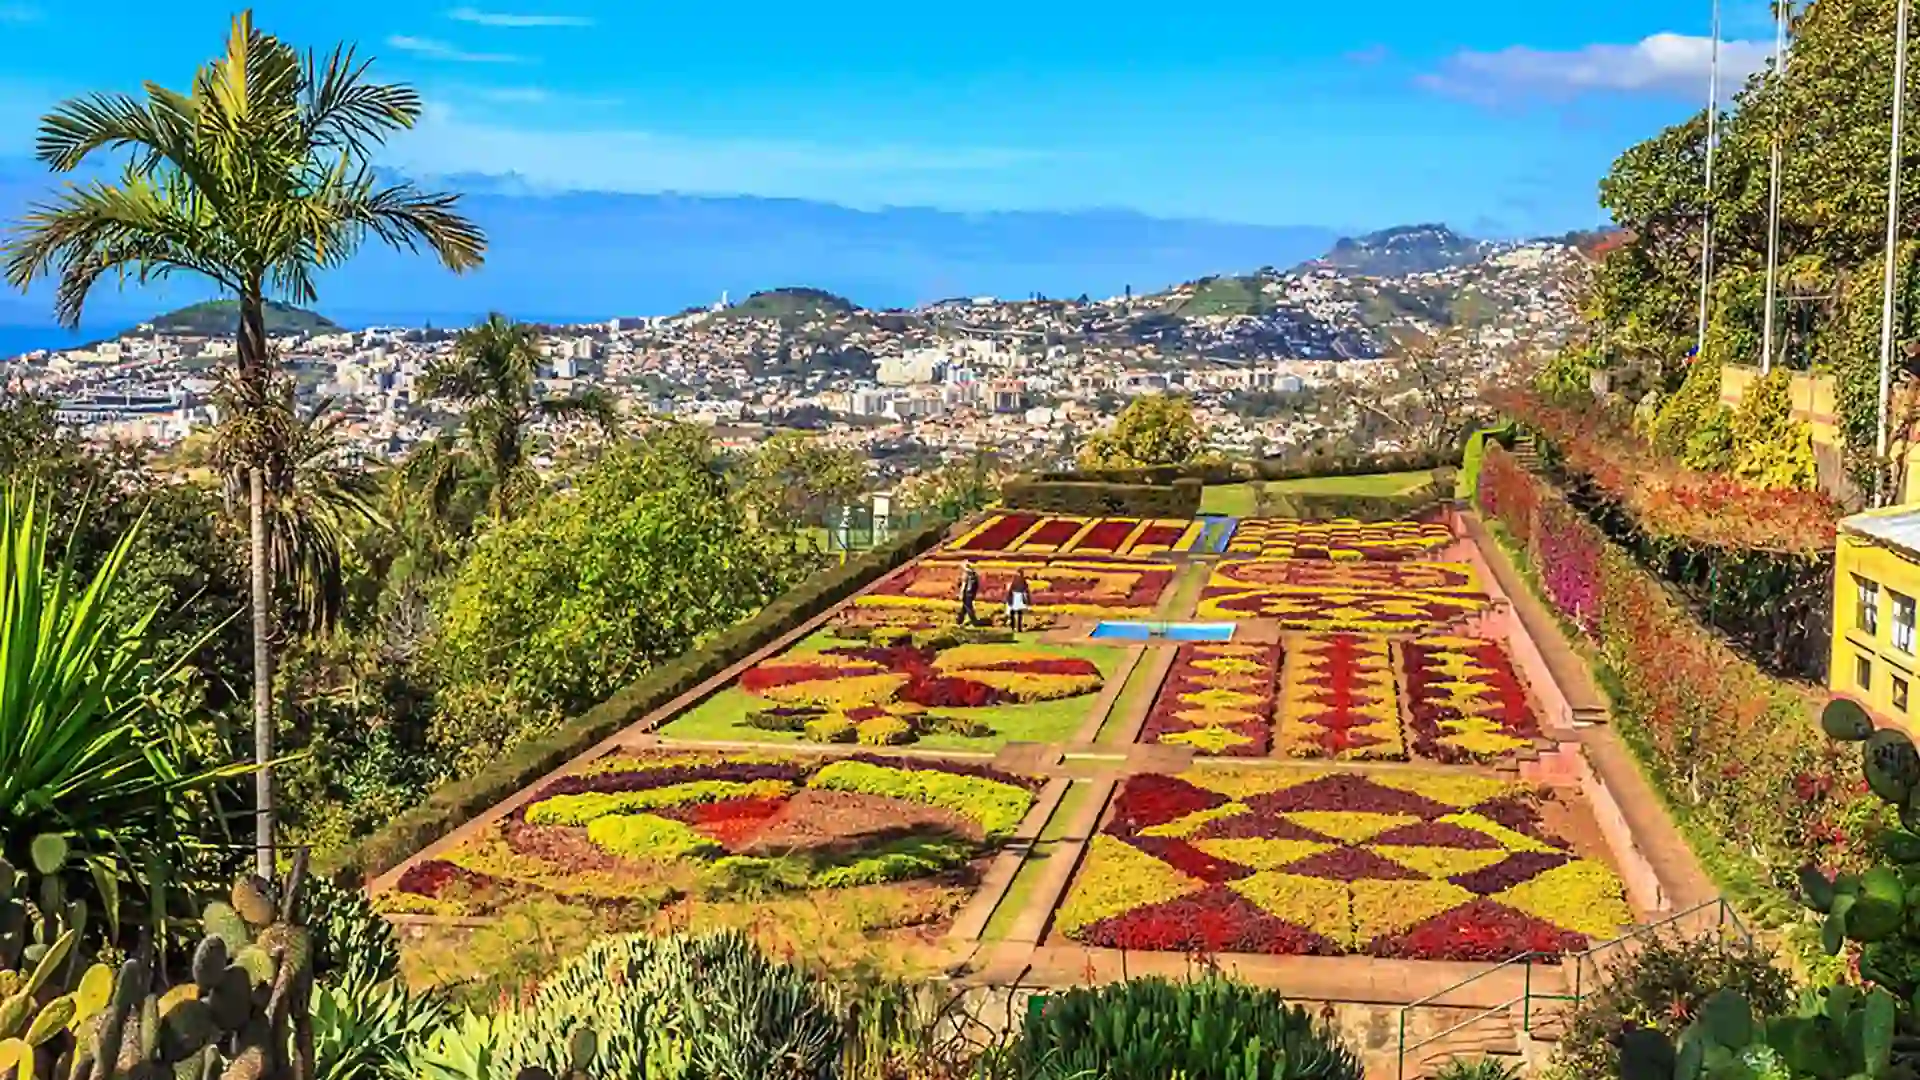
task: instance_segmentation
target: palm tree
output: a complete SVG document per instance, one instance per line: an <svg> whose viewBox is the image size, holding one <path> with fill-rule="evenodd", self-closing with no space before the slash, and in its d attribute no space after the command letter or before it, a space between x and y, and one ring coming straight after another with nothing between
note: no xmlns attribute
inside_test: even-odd
<svg viewBox="0 0 1920 1080"><path fill-rule="evenodd" d="M422 102L411 87L369 82L366 63L347 47L303 58L290 45L255 29L250 10L234 18L224 55L200 68L187 94L148 82L144 99L122 94L96 94L66 102L42 120L36 155L55 172L70 173L103 151L127 154L118 183L96 180L70 186L56 200L34 206L1 252L9 281L22 290L41 276L56 276L55 311L63 325L78 326L86 299L98 281L131 276L142 282L186 273L210 280L238 302L237 365L239 378L264 388L270 367L264 308L269 294L307 305L316 300L315 274L343 263L370 237L395 248L431 250L445 266L459 273L482 264L485 235L456 211L457 195L425 192L409 183L381 184L372 173L371 154L391 133L414 125ZM256 757L263 764L273 759L272 614L266 469L257 463L248 470ZM259 870L272 875L273 799L270 771L262 768L256 787Z"/></svg>
<svg viewBox="0 0 1920 1080"><path fill-rule="evenodd" d="M483 322L459 334L452 354L436 361L421 380L424 396L461 406L465 412L461 448L490 473L489 508L495 518L507 517L534 480L525 456L529 429L536 419L580 418L592 421L607 433L618 425L614 405L605 395L591 391L567 397L541 397L535 387L541 357L536 329L494 312ZM413 463L417 474L432 491L437 506L449 492L453 444L445 441Z"/></svg>
<svg viewBox="0 0 1920 1080"><path fill-rule="evenodd" d="M288 621L307 634L328 630L338 622L347 603L346 564L354 539L366 525L384 527L375 478L347 450L341 427L344 417L333 411L333 399L324 399L305 412L296 407L291 381L279 377L270 381L265 398L252 398L258 387L243 380L228 379L216 398L225 417L214 433L213 456L232 505L247 498L254 465L263 472L269 530L267 543L270 577L284 586Z"/></svg>

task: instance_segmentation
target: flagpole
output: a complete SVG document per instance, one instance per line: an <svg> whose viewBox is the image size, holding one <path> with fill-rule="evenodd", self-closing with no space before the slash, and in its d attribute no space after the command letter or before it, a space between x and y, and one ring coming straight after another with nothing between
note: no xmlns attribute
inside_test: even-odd
<svg viewBox="0 0 1920 1080"><path fill-rule="evenodd" d="M1781 191L1782 145L1783 134L1780 127L1784 94L1786 20L1789 0L1776 0L1776 17L1774 59L1775 102L1769 180L1769 230L1766 262L1765 301L1761 371L1763 375L1770 372L1773 358L1777 299L1777 280Z"/></svg>
<svg viewBox="0 0 1920 1080"><path fill-rule="evenodd" d="M1886 234L1878 379L1878 418L1876 446L1875 506L1886 506L1890 415L1891 371L1893 346L1897 268L1897 245L1899 233L1900 178L1909 14L1909 0L1897 0L1896 43L1892 123L1889 159Z"/></svg>
<svg viewBox="0 0 1920 1080"><path fill-rule="evenodd" d="M1695 359L1703 358L1708 322L1712 243L1712 210L1714 159L1717 142L1717 120L1719 84L1720 1L1712 0L1710 69L1705 156L1705 183L1703 203L1701 271L1698 307L1698 320Z"/></svg>

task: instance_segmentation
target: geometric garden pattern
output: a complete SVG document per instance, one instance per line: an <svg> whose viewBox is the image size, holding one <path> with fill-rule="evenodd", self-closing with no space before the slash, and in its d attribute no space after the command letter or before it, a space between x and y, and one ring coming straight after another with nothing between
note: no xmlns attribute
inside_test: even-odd
<svg viewBox="0 0 1920 1080"><path fill-rule="evenodd" d="M1125 781L1055 917L1055 931L1085 945L1124 949L1319 955L1358 954L1415 959L1499 961L1526 951L1560 954L1612 936L1633 919L1618 879L1604 864L1581 858L1540 822L1539 803L1550 796L1529 785L1476 775L1403 771L1339 772L1309 767L1277 766L1261 768L1198 767L1178 776L1139 775Z"/></svg>

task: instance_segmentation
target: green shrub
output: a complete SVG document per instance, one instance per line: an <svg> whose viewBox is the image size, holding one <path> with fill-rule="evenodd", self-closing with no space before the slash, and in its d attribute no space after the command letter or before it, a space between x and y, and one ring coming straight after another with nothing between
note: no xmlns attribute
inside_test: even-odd
<svg viewBox="0 0 1920 1080"><path fill-rule="evenodd" d="M1678 1034L1712 994L1723 989L1736 989L1767 1014L1786 1008L1793 998L1790 977L1773 965L1773 954L1762 948L1736 943L1723 944L1713 937L1685 938L1662 934L1649 937L1636 952L1626 955L1607 971L1601 985L1572 1010L1552 1062L1552 1074L1570 1080L1618 1075L1619 1059L1615 1038L1629 1024Z"/></svg>
<svg viewBox="0 0 1920 1080"><path fill-rule="evenodd" d="M1518 1064L1492 1057L1483 1056L1475 1058L1456 1057L1445 1063L1434 1075L1434 1080L1522 1080L1522 1074Z"/></svg>
<svg viewBox="0 0 1920 1080"><path fill-rule="evenodd" d="M890 746L901 745L914 741L915 735L913 726L900 717L888 714L876 716L860 721L857 725L857 740L861 745L876 746Z"/></svg>
<svg viewBox="0 0 1920 1080"><path fill-rule="evenodd" d="M1732 468L1735 458L1735 435L1732 411L1721 404L1705 416L1686 440L1681 453L1681 462L1690 468L1706 471L1722 471Z"/></svg>
<svg viewBox="0 0 1920 1080"><path fill-rule="evenodd" d="M608 815L741 798L774 798L790 794L792 785L780 780L730 781L692 781L644 790L619 792L589 792L553 796L533 803L525 814L528 823L538 825L585 825Z"/></svg>
<svg viewBox="0 0 1920 1080"><path fill-rule="evenodd" d="M1093 988L1077 988L1048 999L1039 1017L1029 1017L1012 1054L1021 1080L1064 1080L1085 1077L1120 1080L1362 1080L1360 1060L1331 1029L1317 1022L1303 1007L1288 1004L1278 992L1213 978L1185 984L1149 977Z"/></svg>
<svg viewBox="0 0 1920 1080"><path fill-rule="evenodd" d="M949 810L979 823L988 839L1003 837L1014 832L1032 805L1034 796L1024 789L996 781L933 770L904 770L854 761L836 761L817 772L807 781L810 787L903 799Z"/></svg>
<svg viewBox="0 0 1920 1080"><path fill-rule="evenodd" d="M1324 520L1351 519L1365 522L1407 520L1415 518L1432 509L1452 493L1450 489L1444 494L1429 487L1401 495L1388 496L1309 492L1262 492L1258 516L1302 520Z"/></svg>
<svg viewBox="0 0 1920 1080"><path fill-rule="evenodd" d="M399 942L391 922L376 911L364 890L344 888L324 879L308 879L302 891L302 902L306 910L305 923L312 935L314 977L322 984L364 989L390 980L399 974Z"/></svg>
<svg viewBox="0 0 1920 1080"><path fill-rule="evenodd" d="M889 842L877 850L865 853L849 863L823 868L814 874L811 885L821 888L842 888L886 883L929 876L965 864L975 853L974 846L958 838L911 836Z"/></svg>
<svg viewBox="0 0 1920 1080"><path fill-rule="evenodd" d="M931 524L806 580L746 620L722 632L702 648L657 667L590 710L561 724L556 730L518 745L478 773L435 789L422 804L398 816L383 829L354 846L331 854L317 869L355 885L393 866L629 725L657 711L710 678L845 599L860 588L934 546L945 535L945 524Z"/></svg>
<svg viewBox="0 0 1920 1080"><path fill-rule="evenodd" d="M725 848L681 822L648 814L616 815L593 818L587 825L587 836L592 843L611 854L628 859L669 862L685 858L719 855Z"/></svg>
<svg viewBox="0 0 1920 1080"><path fill-rule="evenodd" d="M770 710L757 710L749 713L745 719L747 726L763 731L798 733L803 730L806 717L799 713Z"/></svg>
<svg viewBox="0 0 1920 1080"><path fill-rule="evenodd" d="M1116 483L1081 480L1038 480L1023 476L1007 481L1002 487L1002 505L1007 509L1089 517L1110 516L1148 518L1188 518L1198 513L1203 487L1199 479L1182 478L1165 485Z"/></svg>

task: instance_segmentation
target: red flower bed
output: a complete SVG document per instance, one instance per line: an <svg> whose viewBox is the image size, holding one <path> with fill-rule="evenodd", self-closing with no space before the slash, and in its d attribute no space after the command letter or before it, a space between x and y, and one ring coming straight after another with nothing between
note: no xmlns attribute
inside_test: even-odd
<svg viewBox="0 0 1920 1080"><path fill-rule="evenodd" d="M1476 850L1493 850L1501 847L1500 842L1487 834L1450 823L1437 821L1423 821L1391 830L1375 838L1374 843L1381 845L1429 846ZM1483 805L1475 810L1487 817Z"/></svg>
<svg viewBox="0 0 1920 1080"><path fill-rule="evenodd" d="M1187 530L1187 526L1183 524L1170 524L1156 523L1148 525L1134 541L1132 548L1138 548L1150 546L1171 549L1183 538Z"/></svg>
<svg viewBox="0 0 1920 1080"><path fill-rule="evenodd" d="M847 675L846 669L824 664L794 663L769 663L755 666L741 675L739 682L740 688L750 693L758 694L772 688L806 682L835 679Z"/></svg>
<svg viewBox="0 0 1920 1080"><path fill-rule="evenodd" d="M974 552L1002 552L1040 521L1040 515L1012 513L1002 515L959 545L958 550Z"/></svg>
<svg viewBox="0 0 1920 1080"><path fill-rule="evenodd" d="M1290 757L1403 759L1407 756L1397 693L1392 681L1387 648L1382 638L1335 634L1309 639L1307 644L1294 650L1283 701L1282 742Z"/></svg>
<svg viewBox="0 0 1920 1080"><path fill-rule="evenodd" d="M979 708L1001 703L1006 698L998 689L968 679L925 673L916 673L896 694L897 699L931 708Z"/></svg>
<svg viewBox="0 0 1920 1080"><path fill-rule="evenodd" d="M1200 744L1197 752L1225 756L1265 757L1271 745L1271 725L1274 707L1274 679L1282 658L1280 646L1264 646L1255 655L1241 656L1243 649L1201 645L1178 645L1173 663L1159 689L1139 739L1142 743L1185 742L1168 738L1203 726L1181 713L1233 712L1250 714L1254 719L1211 724L1243 737L1247 741L1215 750ZM1254 701L1217 710L1205 704L1207 691L1219 689L1250 695ZM1200 667L1201 663L1228 658L1248 660L1260 667L1254 672L1219 672Z"/></svg>
<svg viewBox="0 0 1920 1080"><path fill-rule="evenodd" d="M1444 725L1471 715L1493 723L1500 735L1527 741L1539 735L1540 727L1527 692L1504 649L1496 641L1486 640L1470 648L1443 648L1415 641L1402 646L1408 703L1408 726L1413 735L1414 751L1420 756L1447 763L1493 760L1504 752L1474 745L1472 738ZM1464 711L1448 683L1460 678L1445 669L1440 660L1448 654L1465 654L1488 671L1466 679L1481 689L1470 711Z"/></svg>
<svg viewBox="0 0 1920 1080"><path fill-rule="evenodd" d="M1124 838L1133 836L1142 828L1166 824L1196 811L1224 805L1226 797L1170 776L1149 774L1129 777L1115 802L1107 832Z"/></svg>
<svg viewBox="0 0 1920 1080"><path fill-rule="evenodd" d="M1079 534L1085 523L1079 520L1055 518L1046 521L1026 537L1022 544L1022 549L1029 548L1055 550L1066 544Z"/></svg>
<svg viewBox="0 0 1920 1080"><path fill-rule="evenodd" d="M442 860L428 860L414 865L404 872L396 884L398 891L429 898L437 898L449 888L457 886L476 892L494 885L493 879Z"/></svg>
<svg viewBox="0 0 1920 1080"><path fill-rule="evenodd" d="M1475 807L1475 812L1505 827L1544 843L1558 847L1566 847L1565 842L1551 833L1546 827L1536 806L1530 801L1519 798L1499 798L1490 800Z"/></svg>
<svg viewBox="0 0 1920 1080"><path fill-rule="evenodd" d="M1214 953L1226 952L1289 955L1336 955L1340 950L1324 938L1273 917L1225 886L1216 886L1191 896L1145 907L1095 923L1077 936L1088 945L1117 949Z"/></svg>
<svg viewBox="0 0 1920 1080"><path fill-rule="evenodd" d="M1500 893L1570 860L1570 856L1563 853L1522 851L1510 854L1505 860L1479 870L1450 877L1448 881L1480 896L1490 896Z"/></svg>
<svg viewBox="0 0 1920 1080"><path fill-rule="evenodd" d="M1250 868L1207 854L1185 839L1142 835L1128 837L1128 843L1158 858L1186 874L1211 883L1220 883L1250 876L1253 872Z"/></svg>
<svg viewBox="0 0 1920 1080"><path fill-rule="evenodd" d="M1073 552L1116 553L1140 523L1136 520L1108 519L1096 523L1074 547Z"/></svg>
<svg viewBox="0 0 1920 1080"><path fill-rule="evenodd" d="M1372 880L1424 880L1424 875L1364 849L1351 847L1340 847L1290 864L1282 868L1285 873L1341 881Z"/></svg>
<svg viewBox="0 0 1920 1080"><path fill-rule="evenodd" d="M737 850L748 843L787 808L788 800L784 798L749 798L694 805L686 809L689 824L731 850Z"/></svg>
<svg viewBox="0 0 1920 1080"><path fill-rule="evenodd" d="M1307 811L1361 811L1392 814L1408 814L1424 818L1437 818L1453 813L1454 808L1416 794L1373 784L1362 775L1353 773L1339 773L1269 794L1253 796L1243 801L1261 812L1274 814Z"/></svg>
<svg viewBox="0 0 1920 1080"><path fill-rule="evenodd" d="M1373 956L1411 959L1465 961L1492 963L1503 961L1526 951L1553 955L1584 950L1588 939L1484 898L1458 908L1405 933L1374 940L1368 951Z"/></svg>

